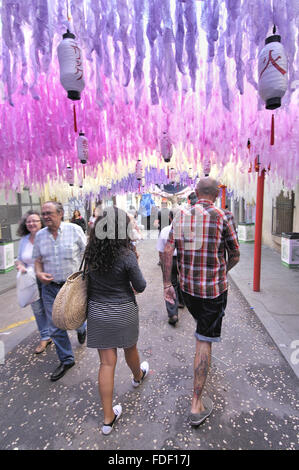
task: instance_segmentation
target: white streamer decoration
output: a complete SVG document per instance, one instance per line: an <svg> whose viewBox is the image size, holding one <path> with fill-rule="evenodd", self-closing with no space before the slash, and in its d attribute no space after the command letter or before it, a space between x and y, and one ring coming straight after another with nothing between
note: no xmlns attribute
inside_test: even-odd
<svg viewBox="0 0 299 470"><path fill-rule="evenodd" d="M88 160L88 140L85 136L85 134L81 131L77 139L77 151L78 157L82 164L85 164Z"/></svg>
<svg viewBox="0 0 299 470"><path fill-rule="evenodd" d="M81 96L81 93L85 86L83 70L82 52L75 39L75 35L68 31L63 35L63 39L58 46L57 50L60 69L60 81L62 85L68 93L68 98L72 100L80 100Z"/></svg>
<svg viewBox="0 0 299 470"><path fill-rule="evenodd" d="M258 70L259 84L258 88L260 96L266 102L266 109L275 109L281 106L281 99L284 95L287 89L287 59L284 48L280 42L281 39L279 35L272 35L265 40L265 45L259 54L258 65Z"/></svg>

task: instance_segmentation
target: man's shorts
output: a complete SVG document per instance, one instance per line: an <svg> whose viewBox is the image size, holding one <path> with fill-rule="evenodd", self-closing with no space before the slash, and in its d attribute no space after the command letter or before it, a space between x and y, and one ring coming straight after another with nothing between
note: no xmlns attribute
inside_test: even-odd
<svg viewBox="0 0 299 470"><path fill-rule="evenodd" d="M227 290L219 296L213 299L209 299L192 296L187 293L183 292L183 296L185 301L186 306L191 314L197 322L195 337L199 340L211 342L220 342L222 319L224 315L227 302Z"/></svg>

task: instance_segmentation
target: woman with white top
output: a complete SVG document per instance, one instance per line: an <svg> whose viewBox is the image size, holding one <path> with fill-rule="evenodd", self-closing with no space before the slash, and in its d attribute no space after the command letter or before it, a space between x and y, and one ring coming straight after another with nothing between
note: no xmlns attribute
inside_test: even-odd
<svg viewBox="0 0 299 470"><path fill-rule="evenodd" d="M33 246L36 233L43 227L42 221L39 212L30 209L22 218L17 231L17 235L21 237L16 265L17 270L22 273L28 270L34 270L34 261L32 257ZM49 336L48 323L41 295L39 299L31 304L32 310L34 314L40 335L40 342L35 350L36 355L42 353L52 341ZM41 286L39 281L37 278L37 282L39 290L41 294Z"/></svg>

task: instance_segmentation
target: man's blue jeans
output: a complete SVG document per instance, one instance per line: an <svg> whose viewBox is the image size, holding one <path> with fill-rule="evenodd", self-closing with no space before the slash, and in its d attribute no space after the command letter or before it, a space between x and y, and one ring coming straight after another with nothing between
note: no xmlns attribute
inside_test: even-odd
<svg viewBox="0 0 299 470"><path fill-rule="evenodd" d="M55 298L59 291L60 287L56 285L52 284L42 285L42 297L44 305L45 310L47 315L49 328L49 335L53 340L55 344L57 353L61 363L65 364L69 364L74 362L74 356L69 338L67 332L58 328L53 324L52 319L52 309ZM86 321L76 332L82 333L85 331L86 327Z"/></svg>
<svg viewBox="0 0 299 470"><path fill-rule="evenodd" d="M49 333L48 320L44 307L42 299L41 298L31 304L31 307L35 317L38 328L40 335L40 339L43 340L49 340L50 338Z"/></svg>

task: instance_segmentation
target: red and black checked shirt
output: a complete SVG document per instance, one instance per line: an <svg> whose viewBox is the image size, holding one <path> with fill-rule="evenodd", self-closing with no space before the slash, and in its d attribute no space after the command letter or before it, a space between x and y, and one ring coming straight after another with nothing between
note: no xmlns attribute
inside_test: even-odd
<svg viewBox="0 0 299 470"><path fill-rule="evenodd" d="M177 248L178 263L180 275L180 285L182 290L190 295L205 298L216 298L222 293L227 290L227 281L225 255L225 245L230 252L235 252L237 257L239 254L239 245L236 233L234 227L233 218L226 216L223 210L219 209L209 200L201 199L192 207L184 209L177 214L173 222L173 225L169 235L168 242Z"/></svg>

